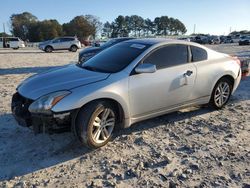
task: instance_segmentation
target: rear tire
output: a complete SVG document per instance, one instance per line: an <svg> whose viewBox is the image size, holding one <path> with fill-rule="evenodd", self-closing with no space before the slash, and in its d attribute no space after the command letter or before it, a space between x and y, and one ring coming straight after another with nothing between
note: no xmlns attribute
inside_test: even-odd
<svg viewBox="0 0 250 188"><path fill-rule="evenodd" d="M233 84L229 79L225 78L221 78L216 84L213 90L209 104L210 104L210 106L216 109L220 109L224 107L226 105L230 98L232 92Z"/></svg>
<svg viewBox="0 0 250 188"><path fill-rule="evenodd" d="M78 47L74 45L70 47L70 51L72 52L76 52L78 48L76 48Z"/></svg>
<svg viewBox="0 0 250 188"><path fill-rule="evenodd" d="M50 46L46 46L45 49L46 54L47 53L51 53L53 50L54 49Z"/></svg>
<svg viewBox="0 0 250 188"><path fill-rule="evenodd" d="M90 103L83 107L78 113L76 117L75 122L72 126L74 126L73 130L75 135L81 143L89 148L95 149L101 147L105 145L112 139L115 126L116 123L118 118L118 115L113 105L107 102L103 101L96 101L91 103Z"/></svg>

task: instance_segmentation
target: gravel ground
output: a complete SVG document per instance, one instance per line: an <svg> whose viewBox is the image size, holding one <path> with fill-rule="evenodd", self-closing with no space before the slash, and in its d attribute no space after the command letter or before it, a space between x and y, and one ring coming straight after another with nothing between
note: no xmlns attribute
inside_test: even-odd
<svg viewBox="0 0 250 188"><path fill-rule="evenodd" d="M46 134L34 135L31 130L18 126L11 114L10 105L11 96L15 91L16 86L24 79L33 74L41 72L55 66L60 66L77 60L78 53L64 52L56 52L49 54L44 53L38 50L28 49L21 50L0 50L0 182L0 187L124 187L246 187L250 187L250 87L250 77L245 78L227 106L223 110L215 111L205 107L194 107L138 123L128 129L117 132L115 138L105 147L95 150L89 150L77 144L71 133L47 135ZM249 46L220 45L208 46L216 50L231 54L250 53Z"/></svg>

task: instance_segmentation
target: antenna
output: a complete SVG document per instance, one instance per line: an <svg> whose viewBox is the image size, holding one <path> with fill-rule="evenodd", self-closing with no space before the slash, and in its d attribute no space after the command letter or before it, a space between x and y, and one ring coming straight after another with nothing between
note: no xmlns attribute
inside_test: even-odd
<svg viewBox="0 0 250 188"><path fill-rule="evenodd" d="M3 23L3 24L4 36L5 34L5 23Z"/></svg>

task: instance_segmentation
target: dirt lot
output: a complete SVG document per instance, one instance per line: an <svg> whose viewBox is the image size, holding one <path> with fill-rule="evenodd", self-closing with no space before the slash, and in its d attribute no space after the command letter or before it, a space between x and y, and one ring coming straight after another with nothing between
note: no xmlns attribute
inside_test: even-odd
<svg viewBox="0 0 250 188"><path fill-rule="evenodd" d="M214 111L206 107L194 107L139 123L128 129L117 132L115 139L105 147L92 151L82 147L76 143L71 133L48 135L39 134L35 136L31 130L18 126L11 114L10 105L11 97L19 83L30 75L47 70L52 67L66 64L77 60L78 53L64 52L56 52L48 54L32 49L24 49L22 50L0 50L0 182L0 187L132 187L236 187L250 187L250 76L242 81L240 86L226 107L219 111ZM250 54L249 46L230 45L222 45L208 46L219 51L231 54L241 53Z"/></svg>

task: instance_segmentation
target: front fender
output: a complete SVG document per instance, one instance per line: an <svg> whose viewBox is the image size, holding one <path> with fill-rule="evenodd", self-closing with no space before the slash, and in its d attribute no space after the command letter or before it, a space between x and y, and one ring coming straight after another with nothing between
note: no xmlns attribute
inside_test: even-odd
<svg viewBox="0 0 250 188"><path fill-rule="evenodd" d="M111 82L110 79L105 80L88 85L76 88L71 90L72 93L64 98L55 105L52 109L52 111L57 113L58 112L68 111L80 108L86 104L94 100L101 99L105 98L114 100L118 102L121 106L123 109L124 113L124 117L127 118L129 117L128 94L128 80L129 79L126 78L116 81L115 80Z"/></svg>

